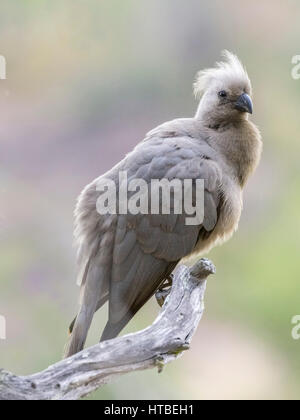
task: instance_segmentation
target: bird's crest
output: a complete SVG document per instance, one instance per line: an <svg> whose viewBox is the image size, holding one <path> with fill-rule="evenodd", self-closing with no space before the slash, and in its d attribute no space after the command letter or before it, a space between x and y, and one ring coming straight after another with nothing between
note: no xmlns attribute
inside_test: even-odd
<svg viewBox="0 0 300 420"><path fill-rule="evenodd" d="M237 83L244 84L247 89L249 94L251 93L251 83L249 77L245 68L237 56L230 52L225 49L222 53L222 58L223 56L225 61L217 62L215 67L203 70L198 73L194 85L194 90L195 96L200 98L211 84L215 80L222 80L229 84L232 82Z"/></svg>

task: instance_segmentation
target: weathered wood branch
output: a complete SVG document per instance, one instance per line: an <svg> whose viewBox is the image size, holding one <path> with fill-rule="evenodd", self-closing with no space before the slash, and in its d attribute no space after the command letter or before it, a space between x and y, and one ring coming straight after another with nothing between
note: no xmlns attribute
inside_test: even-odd
<svg viewBox="0 0 300 420"><path fill-rule="evenodd" d="M188 349L193 335L203 314L204 306L204 297L207 277L216 272L213 264L206 259L202 259L190 269L185 266L179 266L175 271L171 290L166 292L158 292L157 298L160 303L164 302L161 312L153 324L142 331L106 341L87 349L36 374L28 376L17 376L0 369L0 400L76 400L90 393L120 375L134 371L142 370L157 367L160 372L164 365L174 360L181 355L183 351Z"/></svg>

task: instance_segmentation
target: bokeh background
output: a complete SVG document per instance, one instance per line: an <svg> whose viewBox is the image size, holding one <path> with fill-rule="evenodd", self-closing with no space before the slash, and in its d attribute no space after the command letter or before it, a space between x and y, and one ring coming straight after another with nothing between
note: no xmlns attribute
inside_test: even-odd
<svg viewBox="0 0 300 420"><path fill-rule="evenodd" d="M192 94L192 83L198 70L211 65L219 58L221 50L226 48L238 54L246 66L251 77L255 93L253 118L263 133L264 149L262 161L245 194L245 207L239 231L230 242L210 253L219 273L208 284L205 315L199 327L189 352L159 375L155 370L128 375L92 394L89 399L297 399L300 395L300 342L291 339L292 317L300 313L300 225L299 221L300 83L291 77L291 57L300 53L300 3L296 0L264 0L248 2L208 0L126 0L64 0L2 0L0 8L0 53L7 59L7 80L0 80L0 310L7 320L7 341L0 340L0 366L19 374L29 374L44 368L60 359L67 336L67 328L77 309L78 290L75 284L75 251L72 247L73 210L76 197L84 185L119 161L153 127L167 120L193 115L197 105ZM152 299L125 331L133 331L149 325L158 313L157 303ZM88 344L97 343L106 318L105 307L96 317L88 340Z"/></svg>

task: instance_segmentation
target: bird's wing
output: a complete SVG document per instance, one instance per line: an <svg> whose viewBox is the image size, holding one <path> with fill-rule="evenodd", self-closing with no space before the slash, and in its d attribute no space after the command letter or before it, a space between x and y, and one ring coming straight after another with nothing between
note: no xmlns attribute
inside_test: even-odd
<svg viewBox="0 0 300 420"><path fill-rule="evenodd" d="M185 222L187 214L175 215L149 214L133 216L129 215L119 215L116 228L109 296L109 322L111 326L118 323L125 324L155 292L161 283L181 258L190 254L197 243L201 230L212 231L217 222L220 199L220 188L222 174L217 164L210 157L210 151L206 142L196 141L186 137L174 137L167 138L156 137L138 146L126 159L123 166L123 170L128 170L129 180L135 178L142 178L149 183L151 179L204 179L205 185L205 192L204 199L205 211L203 225L187 226Z"/></svg>

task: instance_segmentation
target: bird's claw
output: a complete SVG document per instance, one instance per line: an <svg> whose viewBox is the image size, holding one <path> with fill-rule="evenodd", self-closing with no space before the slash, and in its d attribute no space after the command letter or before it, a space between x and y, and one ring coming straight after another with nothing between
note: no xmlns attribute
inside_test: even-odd
<svg viewBox="0 0 300 420"><path fill-rule="evenodd" d="M173 282L173 276L171 273L171 275L167 277L160 287L156 293L156 299L160 307L162 307L164 304L167 297L169 296Z"/></svg>
<svg viewBox="0 0 300 420"><path fill-rule="evenodd" d="M173 283L173 274L170 274L164 281L161 285L159 289L159 291L163 291L168 288L172 287Z"/></svg>

